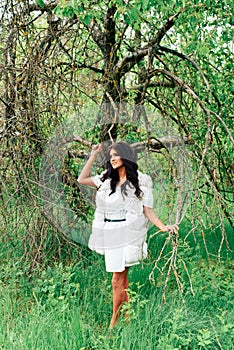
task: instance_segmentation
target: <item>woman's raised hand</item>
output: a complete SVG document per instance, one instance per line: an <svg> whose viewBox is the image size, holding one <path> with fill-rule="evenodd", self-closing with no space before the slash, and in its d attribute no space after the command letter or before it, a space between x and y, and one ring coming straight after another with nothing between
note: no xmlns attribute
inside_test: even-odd
<svg viewBox="0 0 234 350"><path fill-rule="evenodd" d="M92 150L91 154L92 154L96 155L102 151L102 147L101 143L97 144L92 146Z"/></svg>
<svg viewBox="0 0 234 350"><path fill-rule="evenodd" d="M96 144L98 145L93 145L92 148L91 154L88 160L85 165L81 171L80 175L78 178L78 183L81 184L95 187L96 186L91 176L90 177L91 169L99 152L101 152L102 148L101 144Z"/></svg>

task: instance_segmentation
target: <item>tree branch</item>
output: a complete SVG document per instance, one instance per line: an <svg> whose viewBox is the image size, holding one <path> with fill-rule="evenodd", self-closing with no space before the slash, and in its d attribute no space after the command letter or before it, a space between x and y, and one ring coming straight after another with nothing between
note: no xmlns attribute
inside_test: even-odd
<svg viewBox="0 0 234 350"><path fill-rule="evenodd" d="M72 69L77 68L75 69L79 69L86 68L92 70L93 72L103 74L104 72L104 70L91 66L87 65L84 63L76 63L62 62L58 62L57 64L52 67L51 68L51 69L55 69L64 66L66 66Z"/></svg>
<svg viewBox="0 0 234 350"><path fill-rule="evenodd" d="M136 85L128 89L131 90L141 90L146 87L149 88L160 87L171 88L175 88L175 85L172 81L171 83L162 81L160 82L153 82L153 81L146 84L142 84Z"/></svg>
<svg viewBox="0 0 234 350"><path fill-rule="evenodd" d="M166 136L168 137L156 138L152 137L148 140L146 141L138 142L131 144L131 146L138 154L138 152L142 152L146 149L147 149L152 152L156 152L164 148L168 148L181 146L185 144L192 144L193 142L191 138L192 137L186 137L182 138L173 136ZM81 144L90 148L92 147L92 142L83 138L79 136L75 136L73 135L65 140L65 143L77 142ZM75 158L83 158L87 157L89 153L83 150L73 151L75 150L69 150L70 155Z"/></svg>
<svg viewBox="0 0 234 350"><path fill-rule="evenodd" d="M179 85L191 96L193 97L193 99L197 101L199 105L206 114L209 115L211 114L215 116L223 125L229 136L232 143L234 144L234 140L231 133L226 124L221 117L220 117L214 112L206 107L204 104L192 89L181 79L177 76L171 72L164 69L156 69L158 70L154 70L154 72L164 74L170 77Z"/></svg>
<svg viewBox="0 0 234 350"><path fill-rule="evenodd" d="M121 77L125 74L137 63L145 56L148 55L149 50L151 50L153 54L154 53L158 51L160 42L168 31L171 29L175 22L175 19L180 15L181 11L179 11L179 12L172 16L168 18L168 19L165 24L161 27L157 33L157 34L154 39L153 39L146 45L141 48L135 52L130 56L124 57L121 62L120 60L117 64L115 70L120 73Z"/></svg>
<svg viewBox="0 0 234 350"><path fill-rule="evenodd" d="M145 48L142 48L138 50L130 56L124 57L121 62L120 60L115 67L115 71L120 74L120 77L124 75L131 70L131 69L135 64L139 63L142 58L148 55L149 47Z"/></svg>
<svg viewBox="0 0 234 350"><path fill-rule="evenodd" d="M198 64L188 56L185 55L177 51L166 47L160 46L159 49L159 51L167 52L172 54L183 59L188 61L198 70L202 77L206 85L208 90L210 91L210 87L209 83L204 74L202 70Z"/></svg>
<svg viewBox="0 0 234 350"><path fill-rule="evenodd" d="M153 47L155 45L159 45L161 41L165 35L173 26L175 22L175 20L181 13L181 11L179 11L179 12L174 15L173 15L170 17L168 19L165 24L161 27L157 33L156 37L150 42L149 46Z"/></svg>
<svg viewBox="0 0 234 350"><path fill-rule="evenodd" d="M104 59L108 61L115 59L114 56L114 49L116 41L115 40L115 22L114 17L116 10L116 6L110 5L112 6L109 6L106 13L106 17L104 21L104 27L105 33L104 37L105 42L104 53Z"/></svg>
<svg viewBox="0 0 234 350"><path fill-rule="evenodd" d="M105 52L105 37L100 27L94 19L93 19L89 26L88 27L90 31L90 33L93 39L101 50L103 52Z"/></svg>

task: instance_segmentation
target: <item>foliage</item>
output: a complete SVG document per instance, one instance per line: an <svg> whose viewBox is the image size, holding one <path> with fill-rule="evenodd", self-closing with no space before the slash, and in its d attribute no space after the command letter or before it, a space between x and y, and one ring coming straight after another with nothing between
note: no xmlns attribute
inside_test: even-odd
<svg viewBox="0 0 234 350"><path fill-rule="evenodd" d="M65 0L57 1L3 0L1 4L0 55L1 59L0 106L0 222L1 226L0 249L0 313L1 321L0 348L5 349L76 349L80 350L97 349L147 350L232 349L234 340L233 285L233 147L231 108L233 101L232 65L233 35L232 1L227 1L121 0L95 1ZM159 139L165 134L165 124L168 134L175 133L185 142L195 176L187 185L193 196L180 225L180 234L177 238L158 234L152 226L149 230L149 258L142 265L130 269L130 303L122 309L129 317L128 328L122 315L118 326L111 334L107 330L111 308L111 277L105 274L103 260L84 246L74 243L58 230L45 209L46 198L42 198L40 176L41 162L48 146L55 146L57 159L47 159L46 168L53 182L58 165L61 185L53 188L56 197L62 192L69 206L84 223L91 223L93 215L93 206L85 201L76 179L93 143L102 142L107 144L114 139L121 139L138 146L139 165L141 170L149 172L154 180L154 193L160 216L166 220L179 191L175 184L176 166L172 155ZM65 143L59 149L57 139ZM103 165L101 160L98 164L100 172Z"/></svg>
<svg viewBox="0 0 234 350"><path fill-rule="evenodd" d="M124 316L120 318L118 326L112 332L108 332L108 316L111 312L111 278L106 273L102 260L94 254L95 263L84 264L81 260L76 263L58 264L52 264L42 271L38 268L33 274L28 274L30 267L26 262L14 260L2 260L5 255L1 254L2 267L0 273L1 306L0 311L2 323L0 342L2 349L45 349L49 347L59 349L127 349L179 349L183 350L188 349L220 349L231 350L234 338L233 314L233 260L228 260L223 264L219 264L213 259L208 266L197 249L197 256L193 256L190 261L195 295L190 295L188 284L184 305L178 295L177 288L172 288L168 294L167 303L162 303L161 297L162 291L162 285L155 286L147 278L154 260L149 260L147 264L131 268L129 272L130 282L129 292L130 298L130 304L126 310L129 316L127 327Z"/></svg>
<svg viewBox="0 0 234 350"><path fill-rule="evenodd" d="M189 184L192 194L192 200L186 214L191 224L186 234L197 242L201 237L208 259L214 255L221 261L223 251L230 246L227 236L227 227L233 226L233 146L231 110L232 100L232 25L232 3L216 1L133 1L112 0L108 1L26 1L20 2L12 0L3 2L1 14L0 50L2 55L0 108L1 112L1 168L0 219L3 230L1 241L6 249L13 249L13 237L17 236L17 247L24 257L30 257L32 269L38 264L45 264L49 255L59 260L69 256L74 244L63 235L45 211L45 199L41 196L40 163L49 141L58 133L66 136L66 152L61 169L61 188L67 203L77 216L85 222L92 222L93 212L92 205L86 203L77 184L76 179L93 142L110 142L110 138L123 139L135 144L142 142L145 146L144 151L139 151L140 165L143 171L147 171L156 179L157 172L167 174L163 186L167 188L165 196L166 209L161 214L165 219L178 194L173 175L176 171L169 149L152 147L163 131L157 125L160 118L187 143L186 149L191 160L194 179ZM207 230L214 232L220 227L219 244L213 250L213 235L206 235ZM77 122L70 126L70 139L62 129L72 114ZM161 197L160 184L155 181L155 198ZM185 246L181 245L177 253L182 259ZM48 175L54 176L54 163ZM53 188L59 198L59 189Z"/></svg>
<svg viewBox="0 0 234 350"><path fill-rule="evenodd" d="M75 272L72 272L69 267L65 267L61 264L53 266L53 270L50 266L46 270L42 271L41 276L35 280L35 286L33 289L33 295L37 302L50 308L53 308L59 303L64 305L64 309L68 306L68 302L70 303L77 298L78 292L80 285L79 283L76 283L76 279L74 278Z"/></svg>

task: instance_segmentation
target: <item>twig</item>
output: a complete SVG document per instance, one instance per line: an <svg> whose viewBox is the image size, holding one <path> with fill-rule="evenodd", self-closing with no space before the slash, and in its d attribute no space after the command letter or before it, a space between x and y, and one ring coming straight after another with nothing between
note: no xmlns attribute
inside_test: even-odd
<svg viewBox="0 0 234 350"><path fill-rule="evenodd" d="M210 316L209 317L210 323L212 328L214 332L216 341L220 349L220 350L224 350L222 346L218 337L218 335L213 323L213 322Z"/></svg>
<svg viewBox="0 0 234 350"><path fill-rule="evenodd" d="M108 116L108 121L109 119L108 127L111 121L111 124L108 130L107 129L107 134L108 134L111 141L113 143L115 142L112 136L111 132L112 130L119 121L119 114L122 107L122 104L120 103L116 103L112 97L106 89L105 94L108 98L110 102L110 104L114 111L114 118L109 115ZM108 106L108 104L105 105Z"/></svg>

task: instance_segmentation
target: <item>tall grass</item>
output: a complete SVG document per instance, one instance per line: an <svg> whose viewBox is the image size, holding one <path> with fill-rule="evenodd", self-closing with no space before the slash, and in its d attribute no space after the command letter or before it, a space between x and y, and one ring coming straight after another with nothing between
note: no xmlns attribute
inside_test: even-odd
<svg viewBox="0 0 234 350"><path fill-rule="evenodd" d="M29 270L28 262L17 258L17 252L13 258L6 258L6 252L1 249L0 291L1 295L0 314L1 320L0 349L5 350L86 350L90 349L135 350L169 350L202 349L213 350L217 349L232 350L234 342L234 313L233 306L234 294L233 271L234 267L233 258L230 252L224 252L225 260L219 263L216 259L211 259L208 264L203 250L197 245L185 251L188 266L193 283L195 295L191 295L188 281L184 278L184 302L180 297L173 277L168 286L166 303L162 303L162 291L165 277L155 272L155 283L150 282L148 277L152 269L155 250L160 248L160 240L151 241L151 253L149 259L141 265L130 268L129 273L130 286L129 290L130 300L128 312L129 320L127 325L123 314L114 330L110 332L108 328L112 307L111 274L106 273L103 258L93 253L82 260L49 264L45 269L39 268L33 272ZM180 271L182 278L184 271Z"/></svg>

